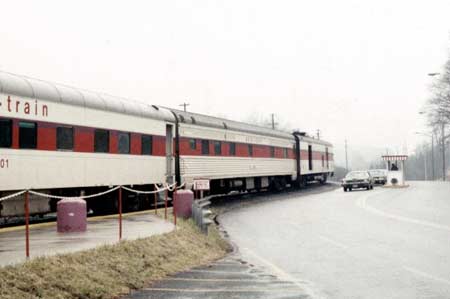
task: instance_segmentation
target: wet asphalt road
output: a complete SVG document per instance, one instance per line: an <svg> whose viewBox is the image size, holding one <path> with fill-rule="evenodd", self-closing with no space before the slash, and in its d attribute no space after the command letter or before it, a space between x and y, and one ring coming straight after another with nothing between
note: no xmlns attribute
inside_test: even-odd
<svg viewBox="0 0 450 299"><path fill-rule="evenodd" d="M301 285L288 280L281 279L269 273L260 267L249 264L241 259L239 254L233 254L223 259L206 266L195 268L188 271L179 273L162 281L154 283L145 289L134 292L125 298L130 299L189 299L193 298L200 299L242 298L255 299L271 298L276 299L303 299L310 298L305 292Z"/></svg>
<svg viewBox="0 0 450 299"><path fill-rule="evenodd" d="M274 275L280 280L289 281L299 286L313 298L450 298L450 183L436 182L410 182L411 186L405 189L376 188L370 191L344 192L338 189L316 194L306 193L294 193L274 196L274 200L266 200L229 211L219 217L221 223L239 249L240 257Z"/></svg>

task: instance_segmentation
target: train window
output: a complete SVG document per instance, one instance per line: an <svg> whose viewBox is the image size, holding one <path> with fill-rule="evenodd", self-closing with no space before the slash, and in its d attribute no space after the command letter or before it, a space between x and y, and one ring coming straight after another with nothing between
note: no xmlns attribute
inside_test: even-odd
<svg viewBox="0 0 450 299"><path fill-rule="evenodd" d="M235 156L236 154L236 143L230 143L229 146L229 153L231 156Z"/></svg>
<svg viewBox="0 0 450 299"><path fill-rule="evenodd" d="M189 143L191 151L192 150L196 150L196 139L189 139Z"/></svg>
<svg viewBox="0 0 450 299"><path fill-rule="evenodd" d="M329 156L328 147L326 147L326 167L329 168Z"/></svg>
<svg viewBox="0 0 450 299"><path fill-rule="evenodd" d="M109 132L110 131L106 130L96 129L94 135L94 151L96 152L100 152L105 153L109 152Z"/></svg>
<svg viewBox="0 0 450 299"><path fill-rule="evenodd" d="M215 155L221 155L221 142L219 141L215 141L214 144L214 149Z"/></svg>
<svg viewBox="0 0 450 299"><path fill-rule="evenodd" d="M253 146L252 145L248 145L248 154L249 156L253 156Z"/></svg>
<svg viewBox="0 0 450 299"><path fill-rule="evenodd" d="M288 149L287 148L283 148L283 156L284 158L288 158Z"/></svg>
<svg viewBox="0 0 450 299"><path fill-rule="evenodd" d="M57 149L68 150L73 150L73 143L74 145L73 138L73 127L57 127Z"/></svg>
<svg viewBox="0 0 450 299"><path fill-rule="evenodd" d="M312 145L308 145L308 166L309 170L312 170L313 168L312 153Z"/></svg>
<svg viewBox="0 0 450 299"><path fill-rule="evenodd" d="M192 124L196 124L196 122L195 118L191 116Z"/></svg>
<svg viewBox="0 0 450 299"><path fill-rule="evenodd" d="M207 140L202 140L202 154L205 155L209 155L209 141Z"/></svg>
<svg viewBox="0 0 450 299"><path fill-rule="evenodd" d="M141 151L142 155L152 155L152 136L146 135L142 135L141 140Z"/></svg>
<svg viewBox="0 0 450 299"><path fill-rule="evenodd" d="M0 119L0 147L11 147L12 145L12 120Z"/></svg>
<svg viewBox="0 0 450 299"><path fill-rule="evenodd" d="M20 148L33 149L37 147L37 124L32 122L19 122L19 146Z"/></svg>
<svg viewBox="0 0 450 299"><path fill-rule="evenodd" d="M119 133L118 134L118 152L123 154L127 154L130 153L130 135L129 133L125 133L121 132Z"/></svg>
<svg viewBox="0 0 450 299"><path fill-rule="evenodd" d="M275 149L272 145L270 148L270 157L274 158L275 156Z"/></svg>

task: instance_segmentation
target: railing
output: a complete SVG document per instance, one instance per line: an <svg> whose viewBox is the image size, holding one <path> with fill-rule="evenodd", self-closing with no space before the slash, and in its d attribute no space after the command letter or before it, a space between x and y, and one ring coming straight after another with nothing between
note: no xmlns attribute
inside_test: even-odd
<svg viewBox="0 0 450 299"><path fill-rule="evenodd" d="M204 234L208 234L208 227L214 222L208 217L212 215L212 213L210 209L208 209L211 203L210 198L212 197L206 197L206 198L195 200L194 201L192 205L192 216L194 221Z"/></svg>
<svg viewBox="0 0 450 299"><path fill-rule="evenodd" d="M27 259L30 255L29 228L29 221L30 217L29 204L30 200L28 195L31 194L42 197L56 199L87 199L101 196L112 192L118 190L118 210L119 218L118 216L119 224L119 242L122 238L122 189L131 192L139 194L154 194L155 202L155 214L157 214L157 194L164 191L165 195L165 219L167 219L167 211L168 191L174 191L184 186L184 183L178 187L177 182L170 184L154 185L155 189L154 191L142 191L129 188L121 185L113 187L105 191L96 194L75 196L76 197L58 196L31 190L24 190L0 198L0 203L19 196L24 195L25 221L25 251ZM174 218L174 223L176 226L176 218Z"/></svg>

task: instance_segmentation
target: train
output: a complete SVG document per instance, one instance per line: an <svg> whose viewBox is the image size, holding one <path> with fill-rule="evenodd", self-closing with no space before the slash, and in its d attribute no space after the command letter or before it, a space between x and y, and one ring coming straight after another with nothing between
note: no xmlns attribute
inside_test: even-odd
<svg viewBox="0 0 450 299"><path fill-rule="evenodd" d="M302 186L311 181L325 182L334 172L333 147L331 143L297 131L291 133L236 121L135 101L6 72L0 72L0 198L22 190L34 190L48 195L63 196L77 196L102 192L114 186L127 186L144 191L154 190L156 185L176 183L186 189L192 189L196 180L209 180L209 194L223 194L233 191L255 191L268 189L281 190L290 186ZM41 215L55 211L58 199L30 194L30 214ZM117 207L117 194L110 194L87 200L88 209L95 212L114 211ZM16 217L24 215L23 197L17 197L0 202L0 218ZM129 210L144 209L150 205L151 199L146 195L129 193L124 199L124 208Z"/></svg>

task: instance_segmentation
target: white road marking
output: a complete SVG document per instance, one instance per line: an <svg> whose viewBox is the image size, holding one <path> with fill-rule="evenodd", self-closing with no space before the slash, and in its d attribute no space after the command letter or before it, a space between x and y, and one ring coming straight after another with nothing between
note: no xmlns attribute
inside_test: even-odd
<svg viewBox="0 0 450 299"><path fill-rule="evenodd" d="M194 269L190 269L192 270L184 271L188 273L190 272L199 273L205 273L222 274L249 274L245 272L233 271L228 271L212 270Z"/></svg>
<svg viewBox="0 0 450 299"><path fill-rule="evenodd" d="M297 279L274 264L263 258L248 248L242 248L241 251L245 251L248 254L252 256L259 261L267 266L272 272L275 275L282 280L288 281L292 283L301 288L313 298L315 298L320 299L325 297L317 295L311 288L310 288L304 283L299 282Z"/></svg>
<svg viewBox="0 0 450 299"><path fill-rule="evenodd" d="M331 244L341 249L348 250L349 248L349 247L341 243L331 239L322 235L319 235L319 238L326 242Z"/></svg>
<svg viewBox="0 0 450 299"><path fill-rule="evenodd" d="M274 283L272 282L281 283L285 281L279 280L272 279L274 280L264 279L255 278L253 279L241 279L243 278L235 279L230 279L226 278L222 279L218 278L185 278L176 277L172 278L165 278L164 281L188 281L197 282L195 281L204 282L249 282L270 283Z"/></svg>
<svg viewBox="0 0 450 299"><path fill-rule="evenodd" d="M264 292L264 293L271 292L283 293L284 292L295 292L295 293L299 292L299 289L284 289L286 288L280 289L281 288L267 289L263 288L259 289L246 289L242 288L212 289L204 289L182 288L179 289L175 288L144 288L143 291L149 291L172 292L181 292L186 293L184 292L195 293L228 293L232 292L243 293L243 292L247 293Z"/></svg>
<svg viewBox="0 0 450 299"><path fill-rule="evenodd" d="M410 223L423 226L441 230L448 231L450 232L450 227L436 223L412 218L393 214L388 213L373 207L367 204L367 199L371 196L369 195L357 199L356 204L367 211L380 216L398 221ZM379 194L381 193L376 193Z"/></svg>
<svg viewBox="0 0 450 299"><path fill-rule="evenodd" d="M404 269L412 273L426 278L432 280L440 282L445 284L450 285L450 280L445 279L443 278L437 277L428 273L421 271L410 267L406 267L405 265Z"/></svg>

